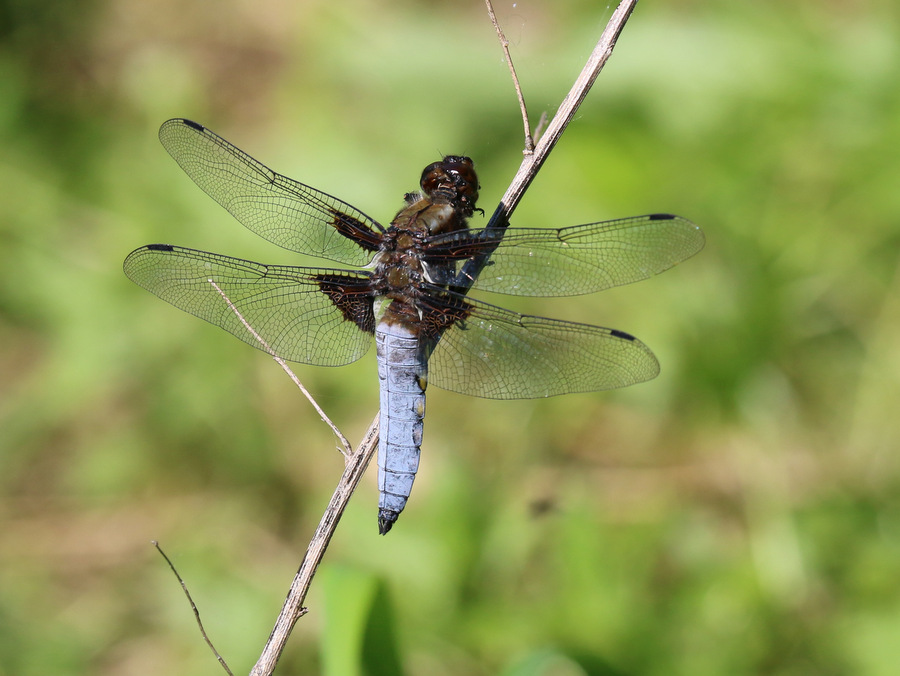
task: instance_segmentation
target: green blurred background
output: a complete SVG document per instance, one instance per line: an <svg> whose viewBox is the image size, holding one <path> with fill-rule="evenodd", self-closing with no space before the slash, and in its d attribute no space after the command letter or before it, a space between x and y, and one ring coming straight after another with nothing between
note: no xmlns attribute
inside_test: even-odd
<svg viewBox="0 0 900 676"><path fill-rule="evenodd" d="M624 391L498 403L430 389L422 468L410 505L388 537L377 536L374 467L351 502L278 673L480 675L674 674L888 675L900 665L900 162L900 20L895 1L641 2L590 96L516 213L516 226L555 227L657 211L679 213L704 227L709 245L699 256L658 278L596 295L563 300L485 298L506 307L632 331L652 347L663 365L659 379ZM212 636L237 674L255 661L343 465L329 432L269 357L133 286L120 271L125 254L143 243L168 242L273 263L309 263L252 235L196 188L158 144L155 130L169 116L197 119L278 171L325 190L387 222L426 165L445 153L467 153L478 162L484 210L490 213L521 160L521 124L507 70L481 2L282 1L2 0L0 15L0 674L221 674L201 639L177 582L148 542L159 539L190 586ZM604 3L522 1L497 4L533 115L555 111L612 12ZM343 369L296 368L302 379L354 443L378 410L373 353Z"/></svg>

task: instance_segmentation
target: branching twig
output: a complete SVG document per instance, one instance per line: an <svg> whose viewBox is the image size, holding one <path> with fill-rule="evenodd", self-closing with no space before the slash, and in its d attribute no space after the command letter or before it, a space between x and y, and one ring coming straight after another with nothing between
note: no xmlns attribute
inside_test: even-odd
<svg viewBox="0 0 900 676"><path fill-rule="evenodd" d="M278 363L304 395L319 414L321 418L332 430L337 437L341 445L341 451L347 463L352 452L350 443L337 427L328 417L302 383L283 359L276 354L268 344L246 320L224 292L214 280L210 279L208 281L222 297L229 307L247 329L265 349L268 354Z"/></svg>
<svg viewBox="0 0 900 676"><path fill-rule="evenodd" d="M497 34L507 62L518 99L524 125L525 141L525 147L524 154L528 155L532 153L534 148L534 143L526 106L524 98L516 72L511 57L509 50L509 42L505 35L496 18L492 5L491 0L485 0L486 5L489 16Z"/></svg>

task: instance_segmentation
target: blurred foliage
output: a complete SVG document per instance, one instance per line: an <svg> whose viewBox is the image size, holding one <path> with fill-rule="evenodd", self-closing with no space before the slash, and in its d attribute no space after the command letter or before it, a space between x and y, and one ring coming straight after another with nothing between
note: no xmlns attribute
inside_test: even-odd
<svg viewBox="0 0 900 676"><path fill-rule="evenodd" d="M508 307L631 330L655 349L664 369L658 380L625 391L522 402L493 402L431 390L422 470L408 509L387 538L377 536L374 476L358 492L325 559L333 569L314 587L278 673L533 674L886 675L896 673L900 609L900 416L900 276L900 21L895 2L701 2L640 3L593 92L515 215L519 226L560 226L656 211L678 212L706 229L708 249L677 269L641 284L572 300L488 299ZM180 1L0 2L0 419L0 675L218 673L177 584L148 541L158 538L186 578L216 643L238 674L253 664L343 465L328 432L268 357L134 287L120 272L124 255L145 242L170 242L273 263L307 263L252 236L192 185L154 139L159 123L176 115L199 120L269 165L389 221L425 165L449 151L470 154L478 163L486 212L497 202L520 159L520 122L506 69L481 3L184 0ZM611 13L602 3L525 1L498 6L534 117L555 110ZM304 381L351 439L359 439L377 409L374 357L341 369L297 368Z"/></svg>

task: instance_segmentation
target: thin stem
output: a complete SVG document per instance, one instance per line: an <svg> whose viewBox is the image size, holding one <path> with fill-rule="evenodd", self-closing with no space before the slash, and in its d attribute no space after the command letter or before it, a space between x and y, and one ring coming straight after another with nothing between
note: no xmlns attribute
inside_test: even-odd
<svg viewBox="0 0 900 676"><path fill-rule="evenodd" d="M352 452L350 443L337 427L324 412L313 397L285 361L275 353L265 340L259 334L245 319L237 308L214 280L208 279L209 283L214 287L245 327L265 349L268 354L279 364L319 414L321 419L330 427L340 443L342 452L347 462Z"/></svg>
<svg viewBox="0 0 900 676"><path fill-rule="evenodd" d="M509 42L498 22L492 6L491 0L485 0L489 16L497 34L507 62L518 99L523 119L525 139L525 147L524 154L527 155L534 151L534 142L532 134L526 106L524 98L516 72L509 50Z"/></svg>
<svg viewBox="0 0 900 676"><path fill-rule="evenodd" d="M200 617L199 611L183 579L172 562L163 550L157 541L150 541L169 566L179 582L187 598L195 616L195 620L198 626L204 640L213 653L218 661L229 676L233 676L233 673L228 666L226 662L214 646L205 629Z"/></svg>

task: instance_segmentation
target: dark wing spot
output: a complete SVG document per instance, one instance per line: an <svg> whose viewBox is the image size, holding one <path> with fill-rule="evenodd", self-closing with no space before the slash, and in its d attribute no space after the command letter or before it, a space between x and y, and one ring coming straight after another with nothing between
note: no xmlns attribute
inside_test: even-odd
<svg viewBox="0 0 900 676"><path fill-rule="evenodd" d="M652 221L661 220L671 220L675 218L675 216L671 214L663 213L658 213L654 214L651 214L647 217Z"/></svg>
<svg viewBox="0 0 900 676"><path fill-rule="evenodd" d="M205 127L198 123L188 119L182 118L181 120L185 125L194 129L201 132L205 131Z"/></svg>
<svg viewBox="0 0 900 676"><path fill-rule="evenodd" d="M174 246L165 244L150 244L145 247L146 250L157 251L170 252L174 251Z"/></svg>

